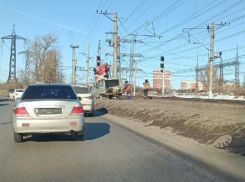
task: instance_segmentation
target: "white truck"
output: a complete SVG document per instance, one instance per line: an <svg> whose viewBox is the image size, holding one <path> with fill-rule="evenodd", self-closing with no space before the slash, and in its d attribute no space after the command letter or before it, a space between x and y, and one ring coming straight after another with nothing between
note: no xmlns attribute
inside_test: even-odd
<svg viewBox="0 0 245 182"><path fill-rule="evenodd" d="M123 88L121 79L115 78L110 78L106 80L104 79L94 82L91 91L92 95L96 98L98 98L105 97L110 99L115 98L121 98L123 92Z"/></svg>

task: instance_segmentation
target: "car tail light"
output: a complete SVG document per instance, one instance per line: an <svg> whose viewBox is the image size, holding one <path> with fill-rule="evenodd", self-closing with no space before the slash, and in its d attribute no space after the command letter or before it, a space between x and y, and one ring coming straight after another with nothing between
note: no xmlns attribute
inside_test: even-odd
<svg viewBox="0 0 245 182"><path fill-rule="evenodd" d="M72 111L71 114L71 115L82 114L83 114L83 108L81 107L77 107L75 106Z"/></svg>
<svg viewBox="0 0 245 182"><path fill-rule="evenodd" d="M15 95L18 95L18 93L15 93Z"/></svg>
<svg viewBox="0 0 245 182"><path fill-rule="evenodd" d="M84 98L88 99L93 99L93 97L91 96L87 97Z"/></svg>
<svg viewBox="0 0 245 182"><path fill-rule="evenodd" d="M26 107L18 107L20 108L16 108L14 112L16 114L14 115L23 116L28 116L28 113L26 109L24 108Z"/></svg>

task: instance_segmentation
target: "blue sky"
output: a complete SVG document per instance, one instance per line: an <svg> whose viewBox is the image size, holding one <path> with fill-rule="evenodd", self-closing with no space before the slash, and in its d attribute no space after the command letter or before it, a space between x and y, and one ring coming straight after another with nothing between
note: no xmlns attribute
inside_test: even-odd
<svg viewBox="0 0 245 182"><path fill-rule="evenodd" d="M138 73L137 83L141 85L144 79L148 78L152 84L152 70L159 70L160 56L165 55L165 68L173 73L179 71L190 69L195 67L198 53L200 66L206 65L208 60L208 52L210 40L209 33L205 28L212 22L219 24L222 22L230 22L230 26L222 26L216 25L214 51L223 51L223 58L224 62L233 60L236 55L236 47L239 46L240 64L240 81L243 82L243 78L245 74L244 58L245 46L244 39L245 31L245 0L175 0L171 1L163 0L95 0L88 1L72 0L44 0L40 1L26 0L0 0L0 37L11 35L13 24L15 24L16 34L25 38L32 39L36 36L51 33L55 33L59 38L59 43L62 53L62 61L64 66L71 66L72 55L71 44L80 45L76 55L78 62L78 66L85 67L86 63L86 57L81 53L87 53L87 44L90 44L90 67L94 66L94 60L97 52L98 42L101 39L102 50L101 55L104 62L112 63L112 56L104 56L108 52L112 52L112 49L105 40L113 37L109 34L104 34L113 30L113 23L105 16L96 14L96 10L112 13L117 12L120 19L118 23L119 35L122 38L133 39L128 34L133 32L139 35L152 35L154 29L156 34L163 36L159 39L158 37L151 37L137 36L137 40L145 42L135 44L135 53L143 55L137 59L138 67L144 71ZM1 43L0 61L0 81L7 81L8 71L10 41L6 40ZM171 79L173 88L180 88L180 80L195 80L195 71L184 71L179 74L172 74ZM224 69L225 79L230 80L234 79L234 67L229 67ZM23 55L17 55L17 70L24 69L24 59ZM120 46L121 53L129 53L131 44L125 43ZM26 49L22 41L17 41L17 53ZM78 71L78 82L85 82L85 72ZM122 57L122 67L128 67L129 63L129 57ZM69 83L71 76L71 70L65 70L66 79ZM200 29L194 29L187 33L183 32L183 28L193 28L196 27ZM94 80L91 72L90 80ZM221 61L217 58L215 62Z"/></svg>

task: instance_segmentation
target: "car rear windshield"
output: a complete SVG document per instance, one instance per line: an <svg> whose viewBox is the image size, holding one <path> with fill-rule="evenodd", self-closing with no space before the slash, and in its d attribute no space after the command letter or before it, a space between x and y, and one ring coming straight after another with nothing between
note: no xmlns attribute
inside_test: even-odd
<svg viewBox="0 0 245 182"><path fill-rule="evenodd" d="M79 94L85 94L89 93L89 92L88 88L84 87L73 87L76 93Z"/></svg>
<svg viewBox="0 0 245 182"><path fill-rule="evenodd" d="M22 100L33 99L41 99L39 100L46 99L50 99L54 100L61 99L68 99L72 100L73 99L77 99L77 97L72 88L70 87L72 86L54 85L39 85L37 86L29 86L24 93L22 97Z"/></svg>
<svg viewBox="0 0 245 182"><path fill-rule="evenodd" d="M107 80L106 82L105 80L106 88L112 87L119 86L119 81L117 80Z"/></svg>
<svg viewBox="0 0 245 182"><path fill-rule="evenodd" d="M16 89L16 92L23 92L25 90L21 89Z"/></svg>

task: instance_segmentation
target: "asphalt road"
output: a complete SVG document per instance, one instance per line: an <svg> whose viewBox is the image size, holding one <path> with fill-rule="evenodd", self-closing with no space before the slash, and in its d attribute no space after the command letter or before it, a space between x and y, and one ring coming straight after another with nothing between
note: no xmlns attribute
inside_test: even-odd
<svg viewBox="0 0 245 182"><path fill-rule="evenodd" d="M170 150L165 147L148 140L111 122L105 120L100 117L101 113L97 112L97 116L93 118L86 118L85 135L85 141L71 141L70 136L60 135L36 135L32 137L26 138L24 143L19 144L15 144L13 139L12 116L13 101L8 101L6 97L0 96L0 181L3 182L37 182L41 181L46 182L67 182L84 181L88 182L93 181L111 181L115 182L124 181L137 181L142 182L146 181L177 182L189 182L234 181L226 177L220 173L215 172Z"/></svg>

